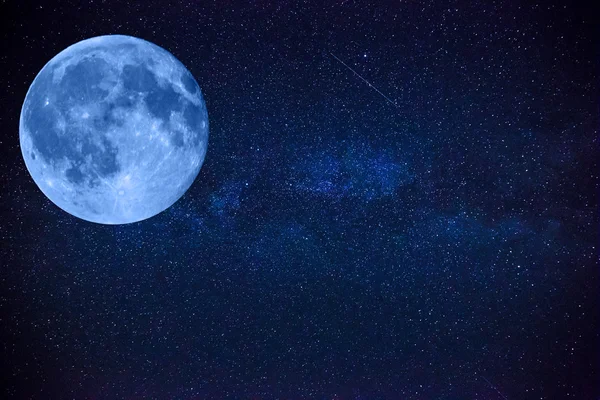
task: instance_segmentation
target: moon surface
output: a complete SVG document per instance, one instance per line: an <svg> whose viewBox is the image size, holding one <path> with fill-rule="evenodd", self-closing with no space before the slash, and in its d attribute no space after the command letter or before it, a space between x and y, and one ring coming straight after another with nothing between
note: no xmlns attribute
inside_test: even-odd
<svg viewBox="0 0 600 400"><path fill-rule="evenodd" d="M44 66L33 82L25 98L20 117L20 145L27 169L42 192L61 209L81 219L102 224L126 224L150 218L168 208L184 194L194 181L204 160L208 139L208 117L201 91L192 74L169 52L149 42L129 36L109 35L83 40L62 51Z"/></svg>

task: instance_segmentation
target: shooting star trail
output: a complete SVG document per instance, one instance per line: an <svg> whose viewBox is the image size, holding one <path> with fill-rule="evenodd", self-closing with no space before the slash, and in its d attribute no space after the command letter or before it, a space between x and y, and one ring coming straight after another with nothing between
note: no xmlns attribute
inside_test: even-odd
<svg viewBox="0 0 600 400"><path fill-rule="evenodd" d="M498 394L505 400L509 400L508 399L505 395L501 393L499 389L490 382L485 376L481 375L478 376L480 376L489 384L491 388L492 388L499 393Z"/></svg>
<svg viewBox="0 0 600 400"><path fill-rule="evenodd" d="M373 89L384 98L388 102L396 107L398 107L398 105L378 89L362 76L357 72L332 53L330 52L329 54L344 66L351 71L363 81L370 87Z"/></svg>

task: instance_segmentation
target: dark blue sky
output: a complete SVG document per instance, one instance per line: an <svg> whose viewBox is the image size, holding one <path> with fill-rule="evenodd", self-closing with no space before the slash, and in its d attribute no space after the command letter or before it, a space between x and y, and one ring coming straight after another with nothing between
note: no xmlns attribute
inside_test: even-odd
<svg viewBox="0 0 600 400"><path fill-rule="evenodd" d="M0 115L4 134L0 142L0 237L0 345L3 368L0 397L11 399L590 399L598 399L598 49L592 11L556 2L502 1L486 2L243 2L239 1L114 3L100 0L92 2L2 2L0 14L10 16L2 28L0 74L4 105ZM18 118L27 89L43 65L64 48L87 37L116 33L142 37L170 51L194 73L206 100L210 123L209 149L199 177L184 197L155 218L124 226L102 226L76 219L57 208L39 191L25 168L18 145ZM332 53L394 102L395 106L334 58Z"/></svg>

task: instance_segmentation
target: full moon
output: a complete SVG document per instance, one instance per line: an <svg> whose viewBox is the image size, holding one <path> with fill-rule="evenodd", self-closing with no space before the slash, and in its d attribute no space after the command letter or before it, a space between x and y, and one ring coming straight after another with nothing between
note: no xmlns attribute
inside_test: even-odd
<svg viewBox="0 0 600 400"><path fill-rule="evenodd" d="M208 139L208 118L205 104L199 87L191 73L169 52L149 42L129 36L109 35L83 40L62 51L46 64L35 78L26 96L20 115L20 145L27 169L42 192L57 206L76 217L101 224L126 224L150 218L168 208L184 194L194 181L204 160Z"/></svg>

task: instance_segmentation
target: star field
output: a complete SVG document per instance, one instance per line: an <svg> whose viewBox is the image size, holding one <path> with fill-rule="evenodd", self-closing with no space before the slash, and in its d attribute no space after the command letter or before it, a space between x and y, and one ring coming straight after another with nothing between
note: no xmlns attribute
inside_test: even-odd
<svg viewBox="0 0 600 400"><path fill-rule="evenodd" d="M591 11L558 2L290 2L149 2L130 4L99 1L0 4L0 14L10 16L2 31L0 65L3 94L1 153L0 346L4 373L0 379L0 398L14 399L598 399L598 55ZM168 210L140 223L116 226L98 225L71 217L45 198L27 172L18 145L19 114L27 89L43 65L62 49L82 39L103 34L129 34L155 43L175 55L197 79L206 102L210 124L208 152L198 178L186 194ZM367 80L371 86L335 59L333 54Z"/></svg>

